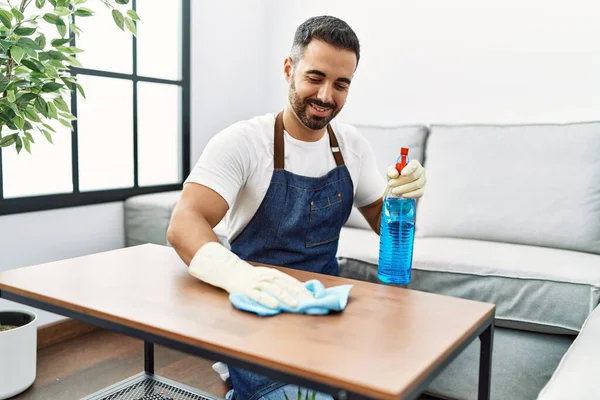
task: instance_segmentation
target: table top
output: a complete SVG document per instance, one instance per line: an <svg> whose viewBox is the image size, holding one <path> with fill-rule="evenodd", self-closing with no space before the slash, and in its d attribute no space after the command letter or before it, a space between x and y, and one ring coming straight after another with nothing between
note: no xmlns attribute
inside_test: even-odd
<svg viewBox="0 0 600 400"><path fill-rule="evenodd" d="M80 312L247 361L372 397L387 399L398 399L411 392L462 343L495 314L495 305L371 283L283 268L279 269L301 280L318 279L327 287L349 283L354 285L346 308L343 312L324 316L310 316L284 313L269 318L238 310L232 306L225 291L205 284L187 273L187 267L171 247L146 244L76 258L0 272L0 290Z"/></svg>

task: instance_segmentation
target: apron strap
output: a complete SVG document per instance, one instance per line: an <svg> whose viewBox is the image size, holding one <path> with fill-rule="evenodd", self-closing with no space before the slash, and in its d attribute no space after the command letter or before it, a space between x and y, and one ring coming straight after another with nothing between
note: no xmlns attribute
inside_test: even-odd
<svg viewBox="0 0 600 400"><path fill-rule="evenodd" d="M284 169L284 137L283 132L284 128L283 123L283 112L279 112L276 117L274 131L274 169L277 170ZM344 160L335 134L330 124L328 124L327 128L329 136L331 150L337 166L341 166L344 165Z"/></svg>

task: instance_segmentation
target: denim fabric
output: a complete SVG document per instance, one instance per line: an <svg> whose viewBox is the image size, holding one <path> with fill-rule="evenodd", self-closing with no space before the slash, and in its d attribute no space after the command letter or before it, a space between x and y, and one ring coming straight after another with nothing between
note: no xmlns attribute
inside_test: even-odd
<svg viewBox="0 0 600 400"><path fill-rule="evenodd" d="M261 205L252 219L245 228L231 243L231 251L244 260L281 266L331 275L339 275L339 269L336 257L339 235L342 227L348 218L353 206L353 186L349 172L344 165L339 165L324 176L315 178L296 175L283 169L275 170L269 187ZM269 393L283 397L283 393L278 391L287 384L242 369L229 366L229 369L235 400L246 400L271 399Z"/></svg>
<svg viewBox="0 0 600 400"><path fill-rule="evenodd" d="M285 170L274 170L269 189L256 213L245 228L231 243L231 250L243 260L264 263L331 275L339 275L339 270L336 257L339 236L342 226L348 218L353 205L353 187L350 175L346 167L342 165L335 168L324 176L316 178L296 175Z"/></svg>

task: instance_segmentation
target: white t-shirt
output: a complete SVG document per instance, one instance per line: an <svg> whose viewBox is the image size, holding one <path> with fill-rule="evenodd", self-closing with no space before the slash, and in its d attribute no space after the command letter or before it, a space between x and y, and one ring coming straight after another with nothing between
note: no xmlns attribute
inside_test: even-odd
<svg viewBox="0 0 600 400"><path fill-rule="evenodd" d="M211 138L185 183L193 182L207 186L222 196L229 205L226 221L229 242L240 233L257 211L267 191L273 174L274 158L274 134L275 114L270 113L247 120L238 122L226 128ZM385 181L378 171L372 149L364 137L354 127L334 120L331 124L353 183L354 197L354 206L361 207L371 204L382 196L385 185ZM328 134L324 134L322 138L314 143L297 140L284 131L284 169L298 175L313 177L323 176L336 167L335 160L331 151Z"/></svg>

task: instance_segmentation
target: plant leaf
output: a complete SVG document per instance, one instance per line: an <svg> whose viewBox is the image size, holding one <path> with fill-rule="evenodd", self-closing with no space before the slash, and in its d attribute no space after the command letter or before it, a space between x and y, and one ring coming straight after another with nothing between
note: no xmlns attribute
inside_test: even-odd
<svg viewBox="0 0 600 400"><path fill-rule="evenodd" d="M8 50L11 46L15 44L13 41L3 40L5 39L0 39L0 48L1 46L3 50L8 51Z"/></svg>
<svg viewBox="0 0 600 400"><path fill-rule="evenodd" d="M17 134L13 134L6 136L1 139L0 140L0 147L7 147L15 143L16 137L19 135Z"/></svg>
<svg viewBox="0 0 600 400"><path fill-rule="evenodd" d="M70 122L61 118L59 118L58 121L63 125L66 127L71 128L69 129L73 130L73 128Z"/></svg>
<svg viewBox="0 0 600 400"><path fill-rule="evenodd" d="M23 145L21 138L17 135L15 139L16 143L16 147L17 153L20 153L21 150Z"/></svg>
<svg viewBox="0 0 600 400"><path fill-rule="evenodd" d="M140 21L140 19L136 11L132 10L127 10L126 14L134 21Z"/></svg>
<svg viewBox="0 0 600 400"><path fill-rule="evenodd" d="M17 63L20 63L24 54L24 50L20 47L16 45L13 45L10 50L11 56Z"/></svg>
<svg viewBox="0 0 600 400"><path fill-rule="evenodd" d="M112 15L113 19L118 27L122 30L124 30L124 18L122 14L119 10L115 9L112 10Z"/></svg>
<svg viewBox="0 0 600 400"><path fill-rule="evenodd" d="M34 139L31 133L29 132L25 132L25 135L30 142L35 143Z"/></svg>
<svg viewBox="0 0 600 400"><path fill-rule="evenodd" d="M67 120L72 121L77 119L74 115L68 112L63 112L59 113L59 115Z"/></svg>
<svg viewBox="0 0 600 400"><path fill-rule="evenodd" d="M26 151L31 154L31 148L29 140L27 136L24 136L23 139L23 143Z"/></svg>
<svg viewBox="0 0 600 400"><path fill-rule="evenodd" d="M42 50L42 49L36 41L26 37L21 37L17 42L18 45L23 48L30 48L36 50Z"/></svg>
<svg viewBox="0 0 600 400"><path fill-rule="evenodd" d="M38 97L35 101L35 109L36 109L40 112L46 117L48 117L49 113L49 109L48 105L42 97Z"/></svg>
<svg viewBox="0 0 600 400"><path fill-rule="evenodd" d="M59 78L59 76L58 72L54 66L49 63L45 66L45 72L48 76L57 79L55 78Z"/></svg>
<svg viewBox="0 0 600 400"><path fill-rule="evenodd" d="M41 34L35 39L36 44L37 43L41 50L42 50L45 48L46 44L46 39L45 35Z"/></svg>
<svg viewBox="0 0 600 400"><path fill-rule="evenodd" d="M125 25L130 32L135 36L136 36L136 25L134 21L128 18L125 18L124 21Z"/></svg>
<svg viewBox="0 0 600 400"><path fill-rule="evenodd" d="M51 13L48 13L44 14L43 18L45 21L55 25L62 19L56 15Z"/></svg>
<svg viewBox="0 0 600 400"><path fill-rule="evenodd" d="M30 59L28 60L22 60L23 65L24 65L28 68L34 71L42 73L45 72L45 68L43 64L36 60Z"/></svg>
<svg viewBox="0 0 600 400"><path fill-rule="evenodd" d="M31 107L28 107L24 112L25 117L30 120L36 122L42 122L41 120L35 111L35 109Z"/></svg>
<svg viewBox="0 0 600 400"><path fill-rule="evenodd" d="M13 119L13 121L15 125L18 129L23 129L25 120L23 120L25 119L21 116L16 115Z"/></svg>
<svg viewBox="0 0 600 400"><path fill-rule="evenodd" d="M115 0L117 4L126 5L129 3L129 0Z"/></svg>
<svg viewBox="0 0 600 400"><path fill-rule="evenodd" d="M55 50L51 50L47 52L48 54L51 58L64 61L68 61L68 56L65 55L59 51Z"/></svg>
<svg viewBox="0 0 600 400"><path fill-rule="evenodd" d="M42 91L45 92L53 92L58 90L63 87L65 86L61 84L56 82L47 82L49 83L45 83L42 87Z"/></svg>
<svg viewBox="0 0 600 400"><path fill-rule="evenodd" d="M77 54L82 52L85 51L81 49L76 47L71 47L57 46L56 49L63 52L64 53L73 54Z"/></svg>
<svg viewBox="0 0 600 400"><path fill-rule="evenodd" d="M47 103L48 105L48 115L52 118L56 119L60 118L58 116L57 110L54 104L52 103Z"/></svg>
<svg viewBox="0 0 600 400"><path fill-rule="evenodd" d="M12 8L11 11L11 13L15 16L18 21L22 21L24 20L24 16L22 13L22 12L15 8Z"/></svg>
<svg viewBox="0 0 600 400"><path fill-rule="evenodd" d="M82 17L87 17L92 16L94 15L94 11L90 9L85 7L80 7L82 8L77 9L74 14L77 16Z"/></svg>
<svg viewBox="0 0 600 400"><path fill-rule="evenodd" d="M53 102L58 109L65 112L70 112L70 110L67 104L63 98L59 97L58 97L54 99Z"/></svg>
<svg viewBox="0 0 600 400"><path fill-rule="evenodd" d="M67 29L66 25L65 24L61 19L60 22L56 24L57 29L62 38L63 37L66 35Z"/></svg>
<svg viewBox="0 0 600 400"><path fill-rule="evenodd" d="M36 32L37 28L33 27L24 27L23 26L16 28L14 31L15 34L21 36L27 36L31 35Z"/></svg>
<svg viewBox="0 0 600 400"><path fill-rule="evenodd" d="M71 56L67 56L68 60L66 61L71 65L78 67L83 67L83 66L76 58Z"/></svg>
<svg viewBox="0 0 600 400"><path fill-rule="evenodd" d="M36 94L28 92L27 92L23 94L18 98L17 103L21 104L25 104L38 97Z"/></svg>
<svg viewBox="0 0 600 400"><path fill-rule="evenodd" d="M54 8L54 11L57 15L62 16L67 16L71 14L71 10L68 9L68 8L61 6Z"/></svg>
<svg viewBox="0 0 600 400"><path fill-rule="evenodd" d="M79 92L82 96L85 100L86 98L86 97L83 87L79 84L77 82L76 86Z"/></svg>
<svg viewBox="0 0 600 400"><path fill-rule="evenodd" d="M86 0L74 0L74 5L77 5L82 4L88 1Z"/></svg>
<svg viewBox="0 0 600 400"><path fill-rule="evenodd" d="M54 47L59 47L64 45L72 41L72 38L65 38L63 39L55 39L51 40L51 45Z"/></svg>
<svg viewBox="0 0 600 400"><path fill-rule="evenodd" d="M8 100L10 103L14 103L16 100L16 98L13 90L11 90L7 92L7 96Z"/></svg>
<svg viewBox="0 0 600 400"><path fill-rule="evenodd" d="M46 130L43 129L41 130L44 135L48 141L49 142L53 144L51 133Z"/></svg>
<svg viewBox="0 0 600 400"><path fill-rule="evenodd" d="M46 123L42 123L43 126L52 132L56 132L54 128L48 124Z"/></svg>
<svg viewBox="0 0 600 400"><path fill-rule="evenodd" d="M43 8L45 4L45 0L36 0L36 7L39 9Z"/></svg>
<svg viewBox="0 0 600 400"><path fill-rule="evenodd" d="M35 59L37 60L37 56L38 58L36 51L33 49L28 47L24 47L23 49L26 54L29 55L30 58Z"/></svg>
<svg viewBox="0 0 600 400"><path fill-rule="evenodd" d="M4 26L10 29L12 26L12 22L13 15L7 11L2 9L0 9L0 20Z"/></svg>

